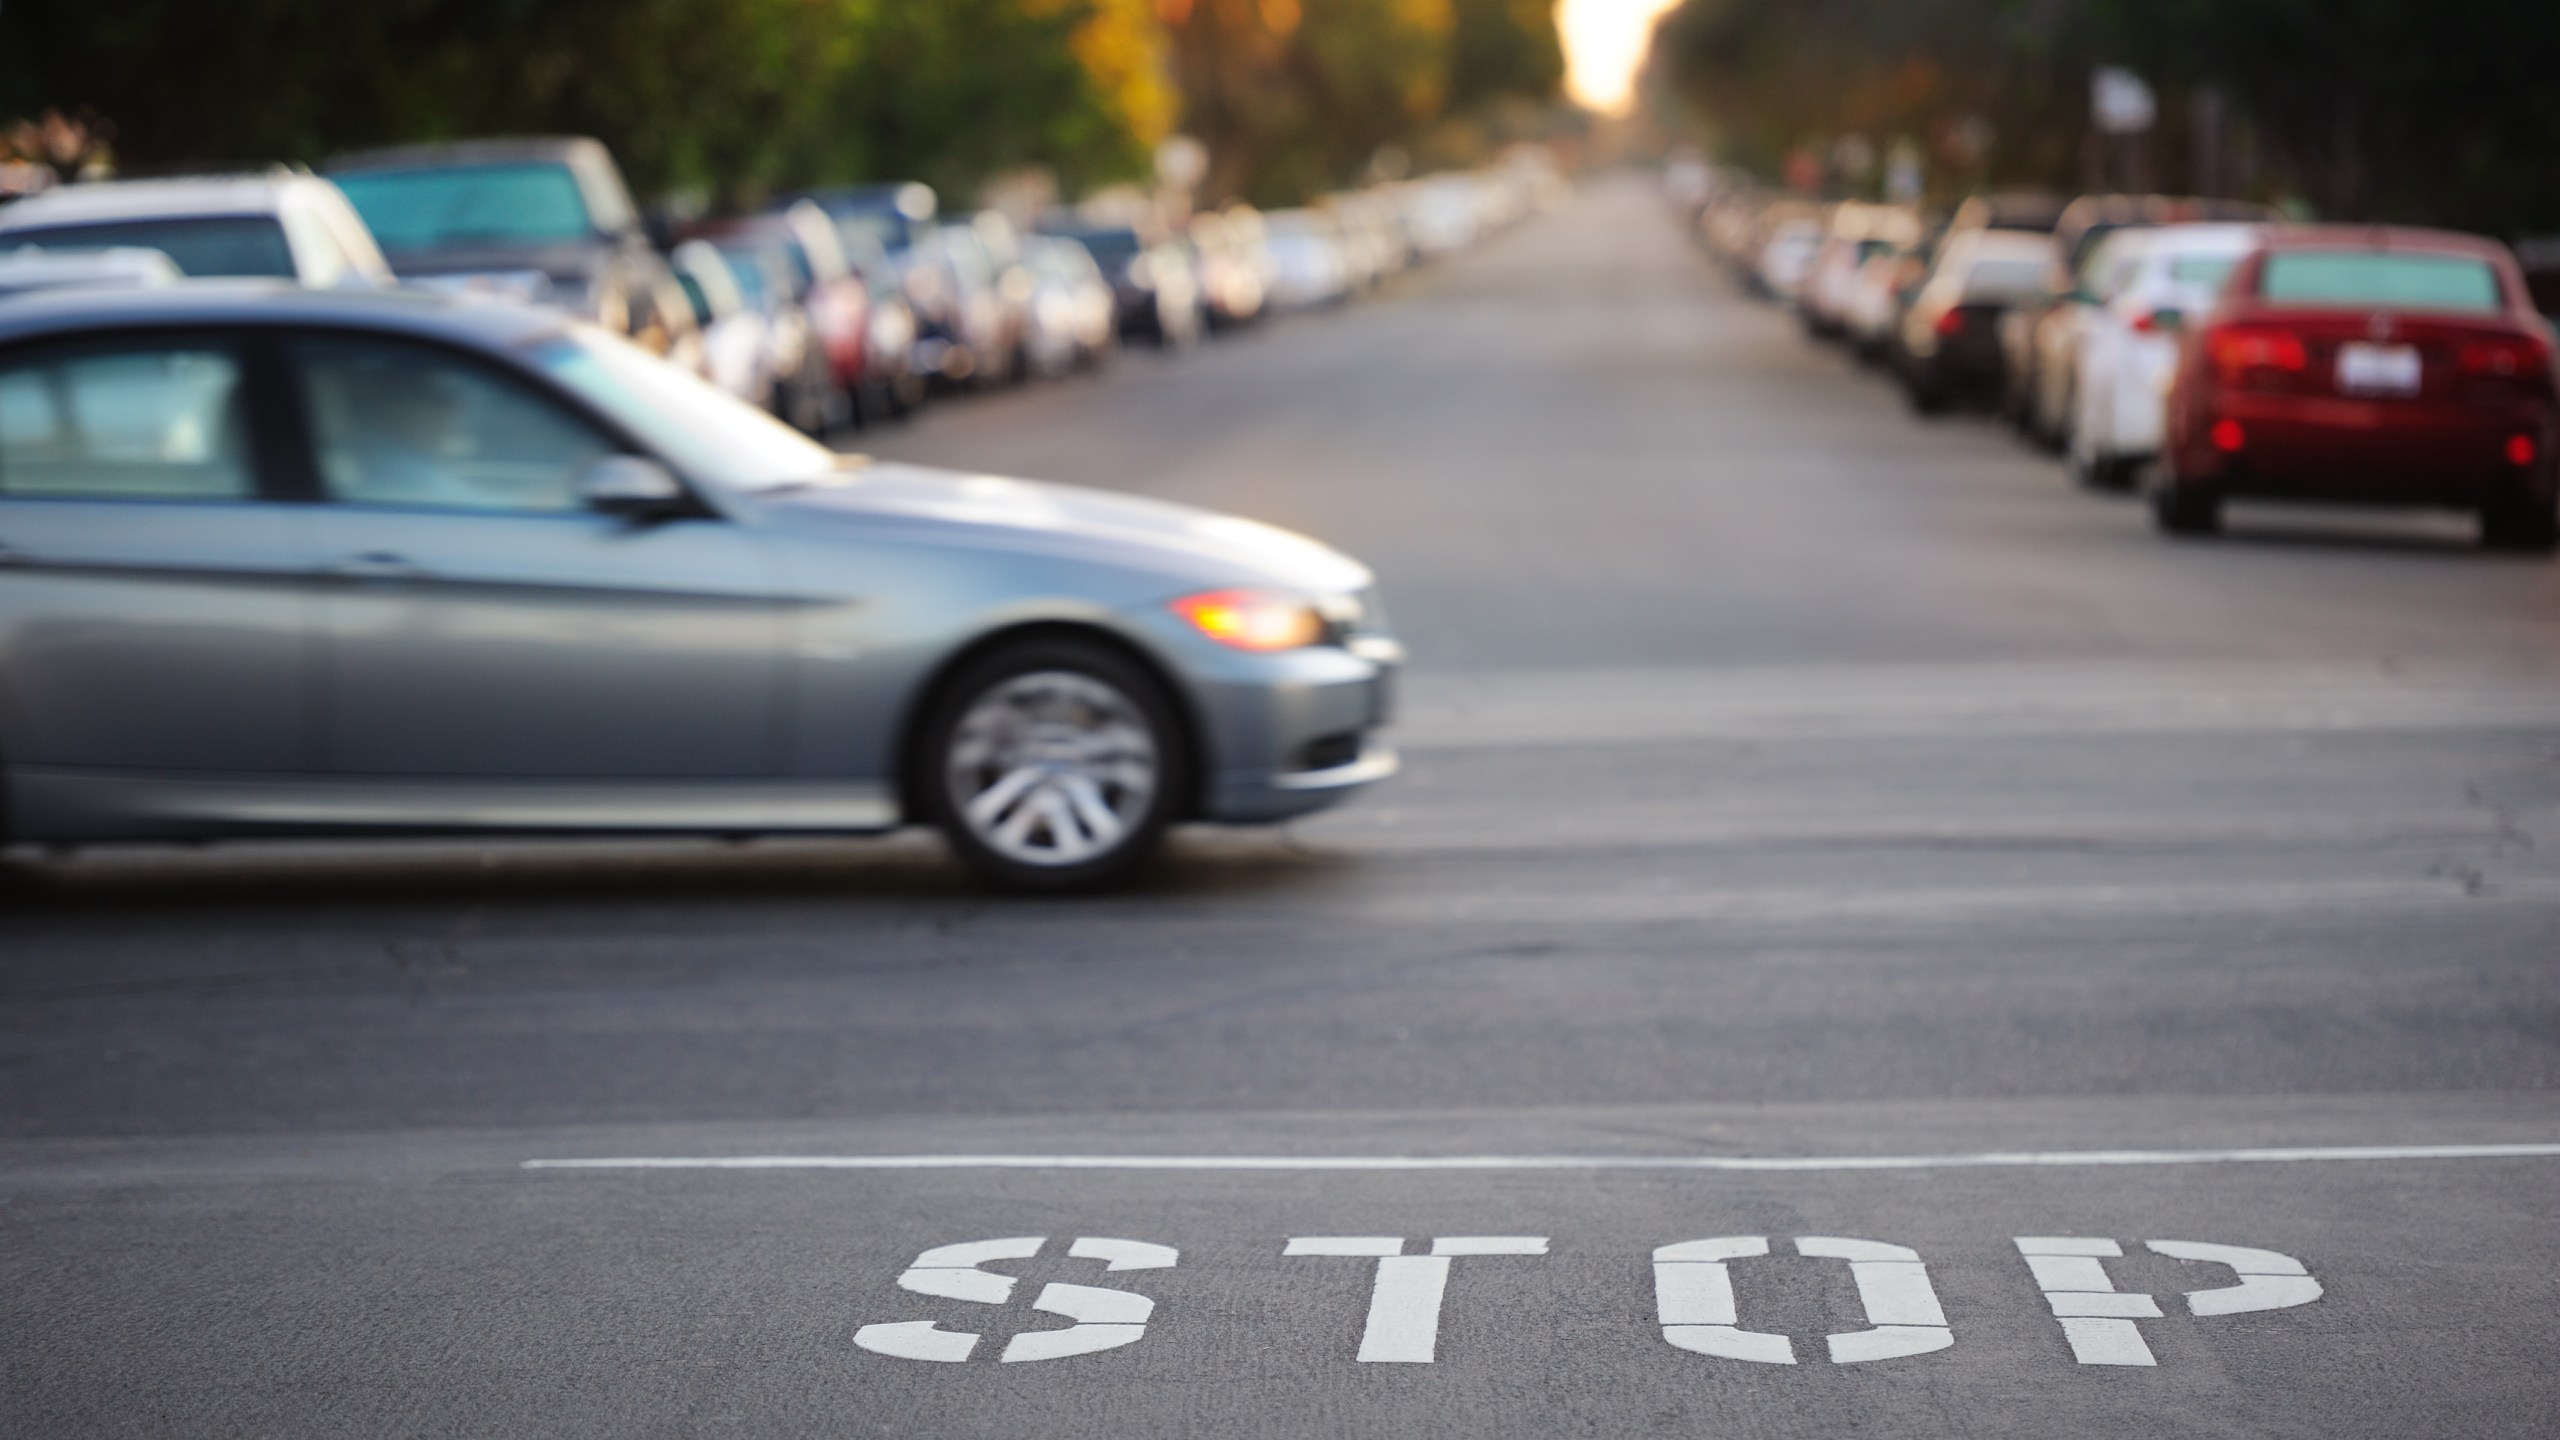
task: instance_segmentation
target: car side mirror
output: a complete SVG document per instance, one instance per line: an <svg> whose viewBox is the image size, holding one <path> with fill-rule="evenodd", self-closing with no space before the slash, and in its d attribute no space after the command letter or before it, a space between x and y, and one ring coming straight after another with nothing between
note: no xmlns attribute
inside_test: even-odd
<svg viewBox="0 0 2560 1440"><path fill-rule="evenodd" d="M601 513L640 519L660 518L690 510L692 498L675 476L659 461L638 455L614 454L600 457L585 468L578 477L577 493L587 508Z"/></svg>

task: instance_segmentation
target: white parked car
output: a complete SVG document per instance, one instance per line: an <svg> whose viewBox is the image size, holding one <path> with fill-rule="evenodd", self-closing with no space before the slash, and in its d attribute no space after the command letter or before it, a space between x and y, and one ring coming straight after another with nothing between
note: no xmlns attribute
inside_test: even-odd
<svg viewBox="0 0 2560 1440"><path fill-rule="evenodd" d="M778 348L770 331L772 321L763 307L751 302L726 257L708 241L691 240L677 246L670 256L671 267L694 312L701 335L704 375L723 391L758 408L773 408Z"/></svg>
<svg viewBox="0 0 2560 1440"><path fill-rule="evenodd" d="M1265 216L1265 242L1272 269L1269 303L1276 310L1299 309L1335 303L1347 298L1355 279L1345 258L1340 233L1331 216L1308 210L1282 210Z"/></svg>
<svg viewBox="0 0 2560 1440"><path fill-rule="evenodd" d="M1798 296L1809 274L1815 255L1822 245L1826 229L1824 222L1809 217L1783 221L1771 234L1762 249L1757 266L1757 280L1768 293L1782 300L1792 301Z"/></svg>
<svg viewBox="0 0 2560 1440"><path fill-rule="evenodd" d="M2258 226L2231 224L2197 224L2122 231L2104 242L2090 269L2096 303L2083 308L2073 369L2076 394L2068 450L2074 475L2093 487L2127 488L2137 470L2160 452L2164 437L2167 394L2176 371L2183 328L2210 308L2225 279L2257 243Z"/></svg>
<svg viewBox="0 0 2560 1440"><path fill-rule="evenodd" d="M188 277L246 276L291 279L311 288L389 286L394 276L368 227L332 182L309 173L281 167L261 174L97 182L59 187L0 209L0 249L32 244L51 249L145 248L161 251Z"/></svg>

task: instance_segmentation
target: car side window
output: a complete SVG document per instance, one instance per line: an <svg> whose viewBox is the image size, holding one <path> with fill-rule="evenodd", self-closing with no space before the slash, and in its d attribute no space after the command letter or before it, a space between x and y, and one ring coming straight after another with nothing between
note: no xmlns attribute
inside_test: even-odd
<svg viewBox="0 0 2560 1440"><path fill-rule="evenodd" d="M521 514L562 513L584 509L578 477L594 460L619 448L595 427L545 395L486 366L431 347L374 338L300 341L294 348L324 494L342 503Z"/></svg>
<svg viewBox="0 0 2560 1440"><path fill-rule="evenodd" d="M161 342L50 348L0 357L0 496L133 500L234 500L251 498L258 488L248 442L242 368L235 353L217 344Z"/></svg>

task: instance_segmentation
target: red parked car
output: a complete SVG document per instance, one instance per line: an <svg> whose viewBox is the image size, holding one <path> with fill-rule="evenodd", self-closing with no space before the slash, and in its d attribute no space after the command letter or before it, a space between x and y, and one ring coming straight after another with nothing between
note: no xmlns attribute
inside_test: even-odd
<svg viewBox="0 0 2560 1440"><path fill-rule="evenodd" d="M2177 535L2210 532L2227 497L2372 503L2462 509L2480 515L2484 543L2501 548L2549 550L2555 538L2555 429L2560 427L2552 328L2536 313L2517 263L2505 246L2483 238L2428 230L2323 226L2270 228L2263 246L2236 267L2214 311L2187 341L2169 400L2166 462L2152 498L2160 528Z"/></svg>
<svg viewBox="0 0 2560 1440"><path fill-rule="evenodd" d="M818 435L842 423L862 423L859 400L869 378L868 337L871 297L863 278L850 266L833 223L814 205L804 200L781 212L690 226L685 237L707 239L725 250L751 243L776 248L788 263L796 299L826 360L830 387L821 416L812 424L794 419L802 428Z"/></svg>

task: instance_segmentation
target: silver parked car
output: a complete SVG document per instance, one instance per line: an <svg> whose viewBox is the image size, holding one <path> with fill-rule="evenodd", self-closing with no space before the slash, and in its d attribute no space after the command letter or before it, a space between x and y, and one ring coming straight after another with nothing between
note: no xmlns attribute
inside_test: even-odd
<svg viewBox="0 0 2560 1440"><path fill-rule="evenodd" d="M1256 523L1128 496L843 458L626 343L555 313L489 299L312 291L228 282L145 291L61 291L0 307L0 746L10 839L53 843L317 833L592 832L864 832L929 821L984 875L1024 889L1070 889L1124 877L1177 819L1267 822L1319 808L1395 769L1378 736L1399 657L1362 566L1316 542Z"/></svg>

